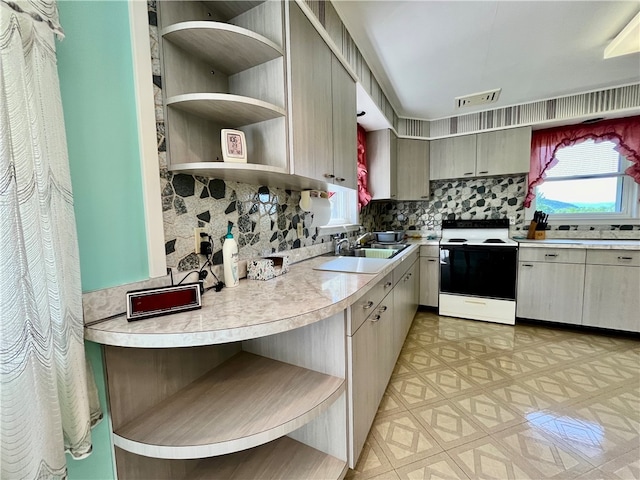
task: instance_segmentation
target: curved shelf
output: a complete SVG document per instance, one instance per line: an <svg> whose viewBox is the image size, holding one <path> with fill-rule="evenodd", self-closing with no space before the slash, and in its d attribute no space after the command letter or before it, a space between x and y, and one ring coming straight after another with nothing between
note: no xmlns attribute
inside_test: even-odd
<svg viewBox="0 0 640 480"><path fill-rule="evenodd" d="M222 478L230 480L245 480L249 478L292 479L323 480L343 478L347 468L345 462L310 447L288 437L284 437L268 444L245 451L225 456L202 460L195 469L189 473L189 480L208 480L214 478Z"/></svg>
<svg viewBox="0 0 640 480"><path fill-rule="evenodd" d="M167 399L114 432L114 442L118 447L139 455L169 459L192 459L228 454L261 445L281 437L299 428L320 415L345 391L344 379L339 378L245 352L241 352Z"/></svg>
<svg viewBox="0 0 640 480"><path fill-rule="evenodd" d="M231 75L283 56L283 51L276 43L250 30L226 23L203 21L189 21L171 25L162 30L162 37L169 41L209 63L227 75Z"/></svg>
<svg viewBox="0 0 640 480"><path fill-rule="evenodd" d="M235 128L285 116L285 110L275 105L253 98L238 95L219 93L190 93L173 96L167 99L166 105L192 114L224 124L231 128Z"/></svg>

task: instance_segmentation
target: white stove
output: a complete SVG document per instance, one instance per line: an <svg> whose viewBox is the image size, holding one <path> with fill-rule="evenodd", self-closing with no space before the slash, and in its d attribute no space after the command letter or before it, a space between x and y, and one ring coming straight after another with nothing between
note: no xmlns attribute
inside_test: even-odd
<svg viewBox="0 0 640 480"><path fill-rule="evenodd" d="M447 220L443 221L440 245L440 278L439 313L442 315L509 324L515 324L515 293L518 243L509 238L509 219L496 219L494 220Z"/></svg>

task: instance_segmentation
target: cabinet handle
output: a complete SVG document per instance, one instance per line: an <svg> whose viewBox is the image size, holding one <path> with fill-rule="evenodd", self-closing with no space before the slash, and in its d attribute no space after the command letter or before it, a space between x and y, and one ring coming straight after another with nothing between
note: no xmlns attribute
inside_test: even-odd
<svg viewBox="0 0 640 480"><path fill-rule="evenodd" d="M618 259L621 260L631 260L634 258L632 257L622 256L618 256Z"/></svg>
<svg viewBox="0 0 640 480"><path fill-rule="evenodd" d="M382 306L378 309L378 313L381 313L385 312L388 308L389 307L382 305L384 306Z"/></svg>
<svg viewBox="0 0 640 480"><path fill-rule="evenodd" d="M364 306L363 304L363 309L370 309L374 304L374 302L372 301L368 301Z"/></svg>
<svg viewBox="0 0 640 480"><path fill-rule="evenodd" d="M485 174L490 172L488 171L480 171L477 173L481 174Z"/></svg>
<svg viewBox="0 0 640 480"><path fill-rule="evenodd" d="M420 198L426 199L430 197L427 195L422 195Z"/></svg>
<svg viewBox="0 0 640 480"><path fill-rule="evenodd" d="M471 175L474 173L472 172L467 172L463 173L463 175Z"/></svg>
<svg viewBox="0 0 640 480"><path fill-rule="evenodd" d="M558 254L545 254L545 257L551 257L553 258L558 256Z"/></svg>
<svg viewBox="0 0 640 480"><path fill-rule="evenodd" d="M347 179L339 177L338 177L334 178L337 179L335 180L339 182L343 182Z"/></svg>
<svg viewBox="0 0 640 480"><path fill-rule="evenodd" d="M391 198L393 198L397 196L397 194L394 194L390 195Z"/></svg>
<svg viewBox="0 0 640 480"><path fill-rule="evenodd" d="M386 284L385 282L384 288L388 288L388 287L392 286L392 282L387 282Z"/></svg>
<svg viewBox="0 0 640 480"><path fill-rule="evenodd" d="M324 176L326 178L335 178L335 175L329 173L325 173Z"/></svg>
<svg viewBox="0 0 640 480"><path fill-rule="evenodd" d="M428 259L428 262L436 262L436 259Z"/></svg>
<svg viewBox="0 0 640 480"><path fill-rule="evenodd" d="M533 264L522 264L523 267L533 267Z"/></svg>
<svg viewBox="0 0 640 480"><path fill-rule="evenodd" d="M486 305L486 302L480 301L465 300L465 303L474 304L482 305Z"/></svg>
<svg viewBox="0 0 640 480"><path fill-rule="evenodd" d="M381 315L378 314L378 315L373 316L371 319L372 322L378 322L380 320L381 316Z"/></svg>

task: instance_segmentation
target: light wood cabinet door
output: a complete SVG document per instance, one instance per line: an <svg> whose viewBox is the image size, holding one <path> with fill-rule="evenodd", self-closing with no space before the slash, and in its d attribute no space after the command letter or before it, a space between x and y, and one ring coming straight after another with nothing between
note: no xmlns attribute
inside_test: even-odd
<svg viewBox="0 0 640 480"><path fill-rule="evenodd" d="M583 319L583 325L635 332L640 332L640 297L638 293L640 289L640 267L628 266L598 265L586 265Z"/></svg>
<svg viewBox="0 0 640 480"><path fill-rule="evenodd" d="M332 85L333 117L333 172L335 176L333 183L344 187L357 189L357 153L356 86L353 80L336 57L332 55Z"/></svg>
<svg viewBox="0 0 640 480"><path fill-rule="evenodd" d="M419 301L420 305L435 307L438 307L439 283L439 259L436 257L420 257L420 280L419 284L420 288L420 294Z"/></svg>
<svg viewBox="0 0 640 480"><path fill-rule="evenodd" d="M382 300L372 318L378 318L377 322L378 333L376 349L376 363L377 367L376 378L374 382L376 386L376 406L381 401L394 368L396 360L394 338L395 323L398 319L394 306L396 288Z"/></svg>
<svg viewBox="0 0 640 480"><path fill-rule="evenodd" d="M476 135L464 135L464 136L439 139L430 141L430 173L429 178L432 180L473 177L475 175L476 153Z"/></svg>
<svg viewBox="0 0 640 480"><path fill-rule="evenodd" d="M352 426L351 462L355 464L363 447L379 405L379 399L377 398L378 380L381 376L377 366L378 322L367 319L352 337L348 337L348 341L351 369L349 373L349 380L351 392L350 415Z"/></svg>
<svg viewBox="0 0 640 480"><path fill-rule="evenodd" d="M425 140L409 139L398 139L397 144L397 196L398 200L429 200L429 141Z"/></svg>
<svg viewBox="0 0 640 480"><path fill-rule="evenodd" d="M292 125L293 145L293 170L295 174L325 181L332 181L324 175L333 175L333 143L332 86L331 71L332 53L313 26L295 3L290 2L290 22L291 44L290 50L291 66L291 92L290 121Z"/></svg>
<svg viewBox="0 0 640 480"><path fill-rule="evenodd" d="M584 289L585 264L577 264L533 262L520 261L518 269L518 283L517 287L516 310L518 317L572 324L581 324Z"/></svg>
<svg viewBox="0 0 640 480"><path fill-rule="evenodd" d="M368 178L369 190L374 200L383 199L397 199L397 138L393 132L389 129L380 130L367 132L367 148Z"/></svg>
<svg viewBox="0 0 640 480"><path fill-rule="evenodd" d="M510 175L508 174L529 173L531 145L531 127L523 127L511 129L481 133L477 135L476 175L481 176Z"/></svg>

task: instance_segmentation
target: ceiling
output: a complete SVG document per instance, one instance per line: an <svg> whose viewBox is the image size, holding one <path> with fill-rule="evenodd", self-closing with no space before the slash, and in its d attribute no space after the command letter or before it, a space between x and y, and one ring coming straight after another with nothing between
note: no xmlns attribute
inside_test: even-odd
<svg viewBox="0 0 640 480"><path fill-rule="evenodd" d="M399 116L431 120L640 82L640 52L603 60L603 52L609 43L640 10L640 1L456 1L336 0L333 4ZM456 108L454 97L502 88L499 100L489 105Z"/></svg>

